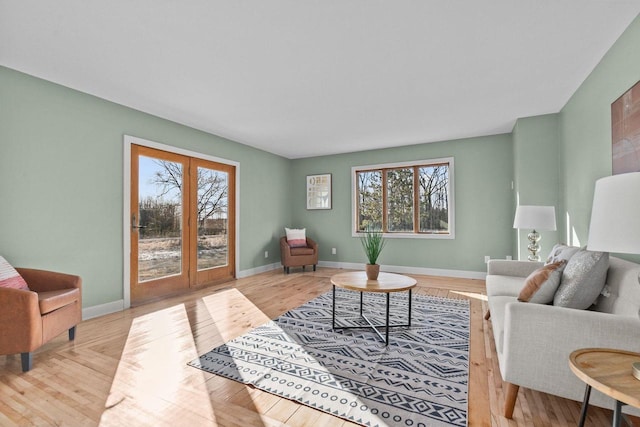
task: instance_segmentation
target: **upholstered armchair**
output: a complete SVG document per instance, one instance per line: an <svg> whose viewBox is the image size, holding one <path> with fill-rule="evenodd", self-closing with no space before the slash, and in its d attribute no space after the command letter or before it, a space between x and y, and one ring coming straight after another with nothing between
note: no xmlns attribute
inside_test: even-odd
<svg viewBox="0 0 640 427"><path fill-rule="evenodd" d="M32 368L33 360L33 351L68 329L69 340L74 340L76 326L82 319L81 277L72 275L35 269L17 268L18 273L28 284L29 290L0 287L0 355L21 353L22 370L26 372Z"/></svg>
<svg viewBox="0 0 640 427"><path fill-rule="evenodd" d="M306 265L313 265L313 271L316 271L316 266L318 262L318 244L312 239L306 236L306 246L292 247L288 244L286 236L280 238L281 257L281 261L284 270L288 275L290 271L290 267L302 267L304 271Z"/></svg>

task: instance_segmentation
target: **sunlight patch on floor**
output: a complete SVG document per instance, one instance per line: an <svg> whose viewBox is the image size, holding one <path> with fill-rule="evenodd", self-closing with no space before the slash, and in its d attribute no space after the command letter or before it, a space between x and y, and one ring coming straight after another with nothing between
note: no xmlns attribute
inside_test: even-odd
<svg viewBox="0 0 640 427"><path fill-rule="evenodd" d="M457 291L450 291L451 294L455 294L478 300L484 301L488 301L488 299L486 295L478 293L471 292Z"/></svg>
<svg viewBox="0 0 640 427"><path fill-rule="evenodd" d="M150 422L153 418L167 421L191 418L194 422L206 419L215 421L215 416L211 404L203 373L185 364L198 356L185 306L181 304L140 316L133 320L100 422L101 426L116 425L125 420L134 425L140 422ZM188 408L197 408L197 412L191 412ZM202 377L198 381L193 378Z"/></svg>

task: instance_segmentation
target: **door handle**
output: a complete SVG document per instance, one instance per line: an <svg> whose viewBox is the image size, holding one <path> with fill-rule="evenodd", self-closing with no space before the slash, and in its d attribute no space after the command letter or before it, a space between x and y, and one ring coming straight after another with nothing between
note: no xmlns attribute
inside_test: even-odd
<svg viewBox="0 0 640 427"><path fill-rule="evenodd" d="M140 225L136 223L136 216L134 213L132 216L132 225L131 223L132 229L143 229L148 227L146 226Z"/></svg>

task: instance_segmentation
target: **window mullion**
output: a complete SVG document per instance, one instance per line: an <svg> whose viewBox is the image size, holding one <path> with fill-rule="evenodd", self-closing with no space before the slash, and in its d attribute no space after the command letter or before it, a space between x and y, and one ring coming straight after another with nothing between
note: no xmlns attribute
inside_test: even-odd
<svg viewBox="0 0 640 427"><path fill-rule="evenodd" d="M420 222L419 218L420 218L419 206L420 202L419 197L419 167L414 165L413 170L413 202L414 208L413 217L414 229L414 233L420 233Z"/></svg>
<svg viewBox="0 0 640 427"><path fill-rule="evenodd" d="M384 233L388 232L388 224L387 219L388 215L387 202L387 169L382 169L382 230Z"/></svg>

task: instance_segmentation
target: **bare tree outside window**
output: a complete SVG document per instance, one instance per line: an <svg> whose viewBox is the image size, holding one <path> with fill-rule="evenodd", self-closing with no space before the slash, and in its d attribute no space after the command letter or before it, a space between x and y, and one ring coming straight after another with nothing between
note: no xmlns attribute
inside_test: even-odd
<svg viewBox="0 0 640 427"><path fill-rule="evenodd" d="M357 173L358 191L358 223L357 227L358 231L363 231L369 229L378 230L382 230L382 171L365 171Z"/></svg>
<svg viewBox="0 0 640 427"><path fill-rule="evenodd" d="M449 196L448 192L449 182L449 169L447 165L439 165L435 166L419 167L420 202L419 206L420 210L419 215L420 232L436 232L449 230L449 214L448 210L449 202Z"/></svg>
<svg viewBox="0 0 640 427"><path fill-rule="evenodd" d="M414 210L414 186L413 181L414 173L413 168L387 170L386 190L387 198L387 230L390 232L413 232L414 228L413 224Z"/></svg>
<svg viewBox="0 0 640 427"><path fill-rule="evenodd" d="M427 160L423 163L413 162L405 165L398 164L372 169L354 170L356 179L356 231L360 232L370 227L381 230L386 233L405 233L428 235L452 235L451 213L451 171L453 159L441 159L430 164Z"/></svg>
<svg viewBox="0 0 640 427"><path fill-rule="evenodd" d="M197 265L199 270L227 264L228 258L227 249L228 213L228 173L201 167L197 167L197 201L196 206L198 242ZM146 228L140 230L140 236L145 239L162 238L174 238L179 250L181 230L181 214L184 166L180 163L158 159L153 159L156 169L150 181L158 190L153 197L147 197L140 201L140 213L141 223L145 224Z"/></svg>

